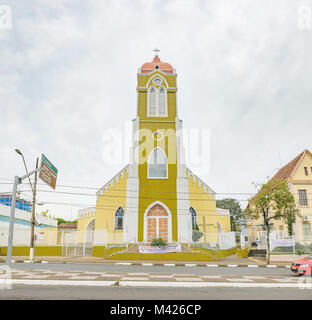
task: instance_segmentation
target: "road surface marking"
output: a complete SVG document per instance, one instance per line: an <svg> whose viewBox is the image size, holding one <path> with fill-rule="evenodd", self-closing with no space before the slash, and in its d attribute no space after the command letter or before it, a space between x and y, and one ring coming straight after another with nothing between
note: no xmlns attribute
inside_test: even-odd
<svg viewBox="0 0 312 320"><path fill-rule="evenodd" d="M186 282L190 281L192 282L196 281L194 282L200 282L204 280L200 278L192 278L182 277L180 278L176 278L175 277L176 281L181 281L181 282L185 281Z"/></svg>
<svg viewBox="0 0 312 320"><path fill-rule="evenodd" d="M68 278L74 280L80 280L78 279L85 280L92 280L97 278L97 276L85 276L81 275L79 276L75 276Z"/></svg>
<svg viewBox="0 0 312 320"><path fill-rule="evenodd" d="M226 278L226 280L234 282L253 282L253 280L244 278Z"/></svg>
<svg viewBox="0 0 312 320"><path fill-rule="evenodd" d="M122 280L137 281L145 281L150 279L147 277L129 277L125 276L127 277L122 277L121 281Z"/></svg>
<svg viewBox="0 0 312 320"><path fill-rule="evenodd" d="M185 264L185 266L191 267L196 266L198 265L196 264Z"/></svg>
<svg viewBox="0 0 312 320"><path fill-rule="evenodd" d="M218 287L247 288L249 287L258 288L262 287L267 288L298 288L298 284L292 283L239 283L217 282L148 282L126 281L120 281L118 286L149 287Z"/></svg>
<svg viewBox="0 0 312 320"><path fill-rule="evenodd" d="M214 264L208 264L205 266L210 267L218 267L218 265Z"/></svg>
<svg viewBox="0 0 312 320"><path fill-rule="evenodd" d="M135 273L127 273L127 276L145 276L149 275L149 273L139 272Z"/></svg>
<svg viewBox="0 0 312 320"><path fill-rule="evenodd" d="M235 265L233 265L231 264L226 266L231 267L238 267L238 265L233 264Z"/></svg>
<svg viewBox="0 0 312 320"><path fill-rule="evenodd" d="M248 267L254 267L254 268L259 266L257 265L248 265Z"/></svg>
<svg viewBox="0 0 312 320"><path fill-rule="evenodd" d="M31 275L23 275L23 279L42 279L50 277L50 275L39 275L33 274Z"/></svg>
<svg viewBox="0 0 312 320"><path fill-rule="evenodd" d="M148 277L157 279L160 278L174 278L174 275L151 275Z"/></svg>
<svg viewBox="0 0 312 320"><path fill-rule="evenodd" d="M207 279L211 279L220 278L222 277L219 275L201 275L201 278Z"/></svg>

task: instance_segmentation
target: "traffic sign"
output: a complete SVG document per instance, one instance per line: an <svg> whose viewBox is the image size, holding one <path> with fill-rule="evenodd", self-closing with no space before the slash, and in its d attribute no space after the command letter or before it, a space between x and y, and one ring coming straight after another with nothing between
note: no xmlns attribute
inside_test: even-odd
<svg viewBox="0 0 312 320"><path fill-rule="evenodd" d="M41 164L39 176L40 179L52 188L55 189L58 170L44 155L43 153L42 155Z"/></svg>

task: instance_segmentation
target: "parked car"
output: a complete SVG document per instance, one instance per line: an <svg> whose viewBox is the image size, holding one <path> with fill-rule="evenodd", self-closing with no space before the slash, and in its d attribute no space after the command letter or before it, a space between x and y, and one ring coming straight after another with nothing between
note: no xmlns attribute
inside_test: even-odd
<svg viewBox="0 0 312 320"><path fill-rule="evenodd" d="M308 275L312 276L311 274L312 266L312 256L308 256L308 257L294 261L291 266L291 271L298 274L299 275Z"/></svg>

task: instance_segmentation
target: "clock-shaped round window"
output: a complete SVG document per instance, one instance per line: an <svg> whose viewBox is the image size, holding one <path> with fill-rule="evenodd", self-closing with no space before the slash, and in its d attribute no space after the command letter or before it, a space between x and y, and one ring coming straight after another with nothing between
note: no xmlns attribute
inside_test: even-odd
<svg viewBox="0 0 312 320"><path fill-rule="evenodd" d="M162 131L156 130L153 134L153 140L157 141L161 141L163 139L163 135Z"/></svg>
<svg viewBox="0 0 312 320"><path fill-rule="evenodd" d="M160 85L162 82L163 81L159 78L155 78L153 81L153 84L158 85Z"/></svg>

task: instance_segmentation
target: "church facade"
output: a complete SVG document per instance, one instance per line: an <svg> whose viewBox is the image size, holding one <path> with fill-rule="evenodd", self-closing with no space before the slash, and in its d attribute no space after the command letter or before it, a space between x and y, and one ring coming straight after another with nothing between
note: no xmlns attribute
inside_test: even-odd
<svg viewBox="0 0 312 320"><path fill-rule="evenodd" d="M152 61L143 64L137 73L137 105L136 116L133 120L132 143L130 147L130 163L126 166L101 188L96 193L96 207L79 210L78 217L78 229L85 242L88 232L94 230L91 241L95 244L100 245L104 243L148 243L157 238L163 238L167 243L181 242L186 243L192 242L192 232L196 229L208 234L216 234L230 231L230 211L216 208L215 192L189 169L185 166L182 127L182 121L178 118L177 101L177 75L175 69L168 63L162 62L157 53Z"/></svg>

